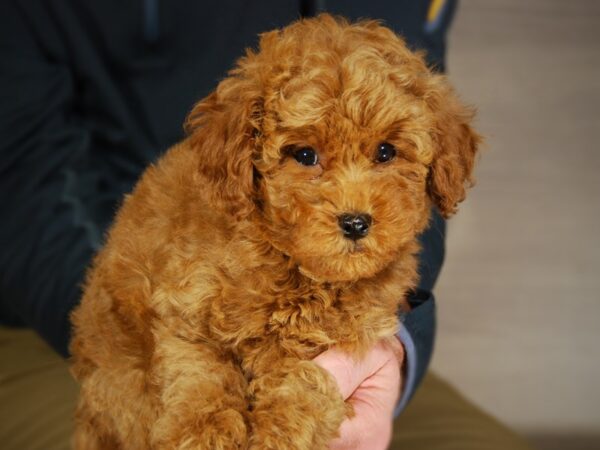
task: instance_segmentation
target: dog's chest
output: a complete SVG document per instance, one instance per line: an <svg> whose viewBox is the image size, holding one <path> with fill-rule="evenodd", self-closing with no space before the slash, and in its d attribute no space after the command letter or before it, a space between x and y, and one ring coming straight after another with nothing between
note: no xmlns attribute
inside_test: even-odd
<svg viewBox="0 0 600 450"><path fill-rule="evenodd" d="M300 282L290 277L283 280L277 277L263 277L257 272L250 277L226 283L222 288L220 297L213 300L210 327L215 336L243 359L249 354L254 354L267 347L281 356L288 355L308 360L333 345L345 347L349 350L361 351L382 337L393 334L397 326L396 310L399 300L373 288L363 289L358 286L349 287Z"/></svg>

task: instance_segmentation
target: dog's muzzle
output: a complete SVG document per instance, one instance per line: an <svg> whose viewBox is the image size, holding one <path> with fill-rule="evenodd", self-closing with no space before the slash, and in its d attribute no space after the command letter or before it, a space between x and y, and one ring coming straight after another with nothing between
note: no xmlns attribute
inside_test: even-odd
<svg viewBox="0 0 600 450"><path fill-rule="evenodd" d="M359 214L351 213L349 214L343 214L338 217L338 223L343 232L345 238L356 240L363 238L368 234L372 221L371 215L365 214Z"/></svg>

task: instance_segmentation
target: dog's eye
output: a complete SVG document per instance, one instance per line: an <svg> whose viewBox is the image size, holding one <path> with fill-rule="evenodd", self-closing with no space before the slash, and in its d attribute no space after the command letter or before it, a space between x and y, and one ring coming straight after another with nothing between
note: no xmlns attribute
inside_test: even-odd
<svg viewBox="0 0 600 450"><path fill-rule="evenodd" d="M387 162L391 160L395 157L396 153L396 149L393 145L386 142L383 142L378 145L375 161L379 163L383 163Z"/></svg>
<svg viewBox="0 0 600 450"><path fill-rule="evenodd" d="M315 150L309 147L304 147L298 149L293 152L293 155L297 162L303 165L308 166L315 166L318 162L318 156Z"/></svg>

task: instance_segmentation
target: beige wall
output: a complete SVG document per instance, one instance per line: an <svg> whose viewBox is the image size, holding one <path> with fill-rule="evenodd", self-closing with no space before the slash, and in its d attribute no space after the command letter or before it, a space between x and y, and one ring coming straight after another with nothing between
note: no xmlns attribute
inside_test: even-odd
<svg viewBox="0 0 600 450"><path fill-rule="evenodd" d="M437 291L440 327L433 367L460 388L470 398L512 426L530 433L567 433L600 434L600 0L464 0L461 5L449 41L449 75L464 98L478 107L480 128L488 142L477 172L479 182L455 219L451 220L446 264Z"/></svg>

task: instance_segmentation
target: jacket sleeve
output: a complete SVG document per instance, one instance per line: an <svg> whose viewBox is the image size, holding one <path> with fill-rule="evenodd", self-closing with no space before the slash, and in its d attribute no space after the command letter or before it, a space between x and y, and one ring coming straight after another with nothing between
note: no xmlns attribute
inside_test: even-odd
<svg viewBox="0 0 600 450"><path fill-rule="evenodd" d="M102 226L112 215L110 202L102 193L102 175L98 169L92 171L89 159L91 144L90 134L78 119L74 97L76 84L67 64L61 63L61 54L47 49L56 47L59 37L34 25L29 17L12 2L7 1L0 4L0 217L0 238L2 245L0 256L0 323L12 325L26 325L33 328L62 355L67 355L70 328L69 313L78 301L85 269L100 243Z"/></svg>
<svg viewBox="0 0 600 450"><path fill-rule="evenodd" d="M407 405L423 378L429 364L434 347L436 324L436 314L435 299L431 292L441 269L444 257L445 228L445 221L434 209L430 226L420 238L422 247L419 270L420 274L420 281L419 288L409 296L411 310L408 314L401 316L401 324L397 335L405 348L405 368L403 390L394 414L399 414Z"/></svg>

